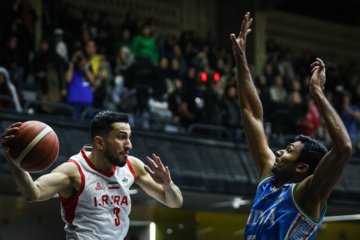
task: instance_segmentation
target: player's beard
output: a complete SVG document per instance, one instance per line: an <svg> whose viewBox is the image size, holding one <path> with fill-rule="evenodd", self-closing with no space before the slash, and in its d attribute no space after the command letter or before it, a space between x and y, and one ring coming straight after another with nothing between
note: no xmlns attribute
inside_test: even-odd
<svg viewBox="0 0 360 240"><path fill-rule="evenodd" d="M117 154L112 154L108 151L105 151L104 153L104 157L110 161L113 165L120 167L124 167L126 163L126 158L122 163L120 160L120 156L116 155Z"/></svg>

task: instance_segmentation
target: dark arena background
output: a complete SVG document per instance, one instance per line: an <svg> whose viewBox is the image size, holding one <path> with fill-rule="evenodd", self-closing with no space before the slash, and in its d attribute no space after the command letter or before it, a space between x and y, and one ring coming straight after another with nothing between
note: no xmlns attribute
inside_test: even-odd
<svg viewBox="0 0 360 240"><path fill-rule="evenodd" d="M249 11L254 19L253 32L248 36L247 56L252 75L264 106L264 124L266 134L273 152L283 148L299 133L306 133L323 142L326 147L332 147L320 115L310 129L306 128L310 66L317 56L323 59L327 67L326 94L338 112L343 111L343 96L350 96L352 104L360 110L360 15L355 11L359 4L355 0L331 1L307 1L261 0L256 1L182 0L2 0L0 4L0 125L1 133L14 122L32 120L43 121L52 127L58 136L60 144L59 156L54 165L44 172L32 174L34 179L50 171L80 150L84 144L90 144L89 126L93 115L106 109L128 113L132 130L132 154L147 163L146 157L155 152L170 169L172 179L182 190L184 203L181 209L169 209L149 197L135 184L131 190L132 208L130 216L131 226L126 240L244 240L244 231L258 182L258 177L245 140L235 90L235 66L229 37L231 33L239 33L244 14ZM65 239L64 225L60 215L60 202L57 196L47 202L27 203L19 193L0 147L0 240L22 239L51 240ZM328 209L323 223L317 234L317 240L356 240L360 238L360 143L357 119L351 133L353 144L353 153L345 173L328 200ZM101 57L97 77L98 85L94 90L94 101L80 110L68 102L66 74L69 61L81 58L73 53L81 49L86 57L88 40L94 40L96 52ZM150 30L150 36L155 44L149 47L150 61L138 56L134 38L141 36L144 25ZM282 81L277 87L284 89L285 97L281 100L272 90L278 76Z"/></svg>

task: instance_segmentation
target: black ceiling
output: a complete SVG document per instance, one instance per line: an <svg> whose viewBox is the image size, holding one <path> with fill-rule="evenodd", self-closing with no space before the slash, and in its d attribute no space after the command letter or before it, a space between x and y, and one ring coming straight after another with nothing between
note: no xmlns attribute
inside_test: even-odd
<svg viewBox="0 0 360 240"><path fill-rule="evenodd" d="M275 0L260 0L259 8L266 9L272 8L278 10L284 11L307 16L332 22L345 25L352 26L360 27L359 1L355 0L343 0L339 1L327 0L305 0L297 1Z"/></svg>

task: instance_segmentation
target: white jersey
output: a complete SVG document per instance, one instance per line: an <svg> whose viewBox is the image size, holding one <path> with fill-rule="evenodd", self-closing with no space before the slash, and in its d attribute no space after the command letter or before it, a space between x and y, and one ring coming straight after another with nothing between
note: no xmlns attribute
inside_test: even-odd
<svg viewBox="0 0 360 240"><path fill-rule="evenodd" d="M136 177L129 160L127 160L127 164L122 168L113 166L112 172L108 173L97 170L87 157L91 153L92 147L86 147L81 150L79 154L72 156L69 161L76 164L81 175L81 186L78 192L73 196L67 199L60 197L62 207L61 212L62 218L65 223L66 239L87 240L91 239L112 240L123 240L128 232L129 224L129 216L131 209L131 201L129 193L129 189Z"/></svg>

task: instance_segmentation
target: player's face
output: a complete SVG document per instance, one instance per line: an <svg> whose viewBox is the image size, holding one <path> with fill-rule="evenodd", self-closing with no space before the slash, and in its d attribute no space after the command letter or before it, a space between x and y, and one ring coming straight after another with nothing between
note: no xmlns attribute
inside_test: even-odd
<svg viewBox="0 0 360 240"><path fill-rule="evenodd" d="M116 122L118 123L112 123L113 129L105 140L104 153L104 157L112 163L113 165L121 167L125 166L129 153L132 148L132 145L130 140L131 132L130 125L127 123Z"/></svg>
<svg viewBox="0 0 360 240"><path fill-rule="evenodd" d="M299 140L298 142L292 143L289 144L286 149L280 150L276 152L276 156L274 164L271 170L277 177L283 180L288 180L294 176L296 172L297 159L300 157L301 149L302 149L304 145Z"/></svg>

